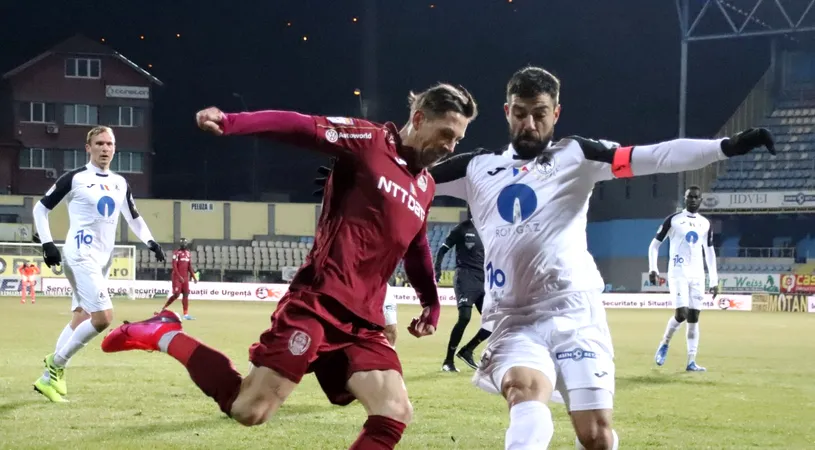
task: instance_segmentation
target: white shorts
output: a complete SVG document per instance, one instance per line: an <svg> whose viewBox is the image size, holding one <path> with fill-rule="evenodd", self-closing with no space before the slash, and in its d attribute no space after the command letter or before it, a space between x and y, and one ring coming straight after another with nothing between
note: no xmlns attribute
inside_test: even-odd
<svg viewBox="0 0 815 450"><path fill-rule="evenodd" d="M108 310L113 308L112 302L108 292L107 276L112 260L104 268L90 261L72 261L67 259L63 261L65 275L69 282L73 291L71 308L71 312L79 308L89 313Z"/></svg>
<svg viewBox="0 0 815 450"><path fill-rule="evenodd" d="M546 301L553 302L551 310L538 312L534 314L505 315L497 320L496 327L482 355L481 363L473 378L473 384L488 392L501 395L502 380L511 367L528 367L542 372L566 401L570 411L574 410L568 403L568 392L577 389L599 389L607 391L613 395L615 387L615 367L612 341L608 327L604 308L599 297L600 292L563 292Z"/></svg>
<svg viewBox="0 0 815 450"><path fill-rule="evenodd" d="M702 304L705 291L705 279L676 278L669 278L669 291L674 303L674 309L684 307L698 310L702 309Z"/></svg>
<svg viewBox="0 0 815 450"><path fill-rule="evenodd" d="M385 325L388 326L397 324L397 304L390 299L386 295L386 299L383 307L383 311L385 320Z"/></svg>

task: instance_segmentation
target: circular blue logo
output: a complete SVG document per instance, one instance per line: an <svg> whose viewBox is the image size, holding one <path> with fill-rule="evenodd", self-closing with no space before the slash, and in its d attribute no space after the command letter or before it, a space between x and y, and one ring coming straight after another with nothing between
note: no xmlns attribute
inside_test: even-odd
<svg viewBox="0 0 815 450"><path fill-rule="evenodd" d="M99 214L105 217L109 217L114 214L115 208L115 201L111 197L107 196L102 196L99 200L97 204L97 210Z"/></svg>
<svg viewBox="0 0 815 450"><path fill-rule="evenodd" d="M688 243L695 244L699 239L698 235L695 231L691 231L686 234L685 239Z"/></svg>
<svg viewBox="0 0 815 450"><path fill-rule="evenodd" d="M497 207L499 214L506 222L513 223L527 219L533 214L537 207L537 196L533 189L524 184L513 184L504 188L500 193L497 200Z"/></svg>

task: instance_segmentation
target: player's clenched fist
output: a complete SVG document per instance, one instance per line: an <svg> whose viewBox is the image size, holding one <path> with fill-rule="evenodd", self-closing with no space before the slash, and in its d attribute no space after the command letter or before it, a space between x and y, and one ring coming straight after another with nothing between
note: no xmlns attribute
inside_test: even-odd
<svg viewBox="0 0 815 450"><path fill-rule="evenodd" d="M205 131L208 131L219 136L223 134L223 128L222 126L225 115L221 110L215 107L210 107L200 111L196 115L196 122L199 128Z"/></svg>
<svg viewBox="0 0 815 450"><path fill-rule="evenodd" d="M431 335L435 333L436 327L438 320L440 309L438 305L434 306L436 307L430 306L424 308L420 317L414 318L411 322L408 328L409 333L416 337L421 337Z"/></svg>

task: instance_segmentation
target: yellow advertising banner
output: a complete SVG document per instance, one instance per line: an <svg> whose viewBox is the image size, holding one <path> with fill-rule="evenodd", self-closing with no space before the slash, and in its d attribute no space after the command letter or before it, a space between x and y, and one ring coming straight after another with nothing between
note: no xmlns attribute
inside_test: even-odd
<svg viewBox="0 0 815 450"><path fill-rule="evenodd" d="M23 263L33 263L40 271L39 276L45 278L64 277L62 265L50 268L46 266L41 256L0 255L0 276L19 276L19 269ZM110 279L131 280L135 278L135 274L132 271L132 259L128 257L114 257L109 276Z"/></svg>

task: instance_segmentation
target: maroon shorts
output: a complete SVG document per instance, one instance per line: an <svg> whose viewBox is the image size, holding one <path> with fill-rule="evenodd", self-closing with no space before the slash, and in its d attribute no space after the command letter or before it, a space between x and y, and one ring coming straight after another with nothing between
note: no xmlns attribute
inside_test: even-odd
<svg viewBox="0 0 815 450"><path fill-rule="evenodd" d="M175 296L175 294L184 294L189 295L190 288L189 287L189 281L184 282L176 281L172 281L172 292Z"/></svg>
<svg viewBox="0 0 815 450"><path fill-rule="evenodd" d="M381 328L360 319L333 298L306 291L289 291L282 298L272 316L272 326L262 334L259 341L250 348L250 361L256 366L268 367L294 382L299 384L304 374L314 372L324 392L332 404L349 405L355 398L346 388L347 380L356 372L376 370L394 370L402 373L401 364L395 351L389 344Z"/></svg>

